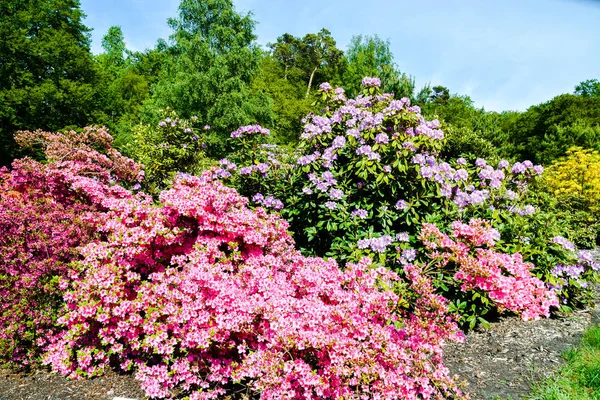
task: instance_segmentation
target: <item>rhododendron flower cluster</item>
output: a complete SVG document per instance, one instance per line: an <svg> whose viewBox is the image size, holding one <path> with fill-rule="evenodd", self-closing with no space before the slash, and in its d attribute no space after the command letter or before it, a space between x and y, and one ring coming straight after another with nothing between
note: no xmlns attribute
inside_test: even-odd
<svg viewBox="0 0 600 400"><path fill-rule="evenodd" d="M547 288L541 280L531 274L532 264L523 262L521 255L501 253L494 250L495 243L499 238L498 232L485 221L474 219L467 224L457 221L452 224L452 238L444 234L434 224L424 224L420 236L429 252L429 257L437 262L440 268L451 266L456 271L453 278L462 283L461 291L480 290L498 305L499 310L506 309L521 315L524 320L537 319L541 316L549 316L551 307L558 307L559 303L555 293Z"/></svg>
<svg viewBox="0 0 600 400"><path fill-rule="evenodd" d="M270 133L269 129L261 127L260 125L250 125L246 126L243 126L232 132L231 135L232 138L237 138L242 136L243 135L249 135L256 134L265 135L269 135Z"/></svg>
<svg viewBox="0 0 600 400"><path fill-rule="evenodd" d="M411 279L410 289L419 297L409 313L399 308L401 297L386 288L394 285L400 278L388 269L373 267L367 258L340 270L334 261L305 257L294 249L285 221L259 207L253 211L246 207L247 200L206 174L201 177L178 175L171 189L161 193L159 206L127 199L114 202L101 229L108 239L88 244L83 250L82 273L75 277L65 295L67 311L60 321L68 331L55 339L46 360L54 369L70 376L98 374L111 362L134 370L148 396L165 398L175 386L189 393L191 399L208 399L230 394L232 390L247 390L265 399L337 399L341 398L424 399L463 398L442 362L442 345L446 339L461 339L455 321L449 316L445 299L433 293L433 288L418 266L406 266Z"/></svg>
<svg viewBox="0 0 600 400"><path fill-rule="evenodd" d="M0 357L16 367L28 366L36 362L49 336L58 331L54 322L62 305L60 279L68 279L76 270L70 263L79 258L78 247L98 238L96 230L103 218L103 213L111 199L132 197L130 192L118 186L112 186L110 182L135 182L143 176L140 166L110 147L112 139L103 128L85 128L83 132L52 133L40 131L18 133L15 140L25 147L40 145L49 163L43 164L27 158L15 161L10 172L6 169L0 170L0 294L4 304L0 313Z"/></svg>

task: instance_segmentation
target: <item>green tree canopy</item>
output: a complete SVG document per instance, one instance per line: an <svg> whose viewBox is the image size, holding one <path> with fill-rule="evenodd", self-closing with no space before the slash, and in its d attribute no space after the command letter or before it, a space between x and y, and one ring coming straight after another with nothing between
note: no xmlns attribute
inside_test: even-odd
<svg viewBox="0 0 600 400"><path fill-rule="evenodd" d="M600 97L593 97L581 95L564 94L558 96L547 102L531 107L525 112L519 115L509 128L514 147L515 155L522 159L530 159L536 162L548 165L554 160L564 155L568 148L575 146L600 150Z"/></svg>
<svg viewBox="0 0 600 400"><path fill-rule="evenodd" d="M359 35L352 38L347 50L346 55L348 64L344 76L344 86L350 97L355 96L359 94L361 89L360 85L363 78L367 76L380 77L382 84L382 88L385 93L394 93L396 98L408 97L412 99L414 95L414 80L404 73L400 72L394 61L393 55L390 49L390 44L389 40L384 41L378 35L370 36L365 36Z"/></svg>
<svg viewBox="0 0 600 400"><path fill-rule="evenodd" d="M600 97L600 82L596 79L591 79L582 82L576 86L575 91L575 95L580 95L584 97Z"/></svg>
<svg viewBox="0 0 600 400"><path fill-rule="evenodd" d="M173 31L158 81L153 87L154 95L152 101L149 105L151 111L170 106L186 119L196 114L201 121L208 123L212 126L209 142L217 153L224 150L225 137L239 126L254 123L271 124L271 117L269 99L264 96L252 96L250 90L251 81L257 72L262 54L255 42L254 28L255 23L249 14L243 15L235 11L231 0L181 0L178 17L169 19L169 24Z"/></svg>
<svg viewBox="0 0 600 400"><path fill-rule="evenodd" d="M323 82L328 81L339 83L339 78L343 72L346 62L342 51L338 49L330 31L324 28L317 33L306 34L301 40L287 33L279 37L275 43L270 44L271 54L280 64L284 72L284 79L303 81L306 88L305 98L309 97L311 89Z"/></svg>
<svg viewBox="0 0 600 400"><path fill-rule="evenodd" d="M90 50L89 29L81 22L84 17L78 0L1 0L0 6L0 89L0 164L6 165L17 155L13 135L16 130L41 128L48 130L58 130L70 125L82 126L89 122L93 106L95 70Z"/></svg>

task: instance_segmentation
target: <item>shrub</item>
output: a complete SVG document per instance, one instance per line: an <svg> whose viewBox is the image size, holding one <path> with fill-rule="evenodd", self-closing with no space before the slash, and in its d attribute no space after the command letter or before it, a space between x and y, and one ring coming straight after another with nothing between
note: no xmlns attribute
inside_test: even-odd
<svg viewBox="0 0 600 400"><path fill-rule="evenodd" d="M4 301L0 314L0 359L14 367L27 367L37 362L48 337L57 332L55 321L62 306L62 290L59 286L61 277L67 279L77 271L69 264L78 258L78 247L98 238L96 230L109 199L131 196L124 188L110 186L110 182L135 180L143 176L140 167L111 148L112 138L101 128L86 128L83 133L67 132L63 133L35 132L19 132L16 137L17 142L25 147L40 146L49 163L43 165L28 158L14 161L11 170L0 170L0 268L0 295Z"/></svg>
<svg viewBox="0 0 600 400"><path fill-rule="evenodd" d="M401 285L398 275L385 269L373 267L367 258L348 264L343 272L334 261L304 257L293 248L293 242L286 232L287 222L259 207L253 211L246 207L247 200L205 174L202 178L179 174L170 190L162 192L157 206L128 199L115 202L102 229L108 240L87 244L80 275L73 280L66 294L67 312L59 321L68 329L52 346L46 361L65 375L97 376L112 361L126 370L134 370L148 396L167 397L178 386L194 399L209 399L246 389L264 399L326 398L331 399L354 396L399 399L463 397L442 363L441 349L444 339L459 339L455 322L448 316L445 299L433 293L433 287L417 265L405 267L412 283L402 291L416 298L411 314L398 307L405 300L386 288Z"/></svg>
<svg viewBox="0 0 600 400"><path fill-rule="evenodd" d="M545 190L555 197L558 202L554 206L552 211L558 213L560 218L568 221L568 230L565 235L579 246L590 248L596 246L600 226L597 221L600 214L600 209L598 205L600 201L600 154L595 150L587 150L580 147L572 147L567 152L565 156L553 162L548 169L544 180L546 184Z"/></svg>
<svg viewBox="0 0 600 400"><path fill-rule="evenodd" d="M162 120L155 126L140 124L133 128L130 142L125 147L128 154L144 166L146 176L142 186L148 193L157 194L171 183L174 175L179 172L196 174L208 165L205 155L206 142L205 138L210 126L206 125L201 128L195 128L199 123L195 116L190 119L181 119L174 110L169 109L161 110Z"/></svg>

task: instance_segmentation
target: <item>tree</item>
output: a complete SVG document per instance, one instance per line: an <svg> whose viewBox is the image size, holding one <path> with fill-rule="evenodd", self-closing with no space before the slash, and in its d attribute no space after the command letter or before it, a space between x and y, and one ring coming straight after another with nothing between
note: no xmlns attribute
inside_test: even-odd
<svg viewBox="0 0 600 400"><path fill-rule="evenodd" d="M287 33L279 37L275 43L269 45L272 57L278 61L284 73L284 79L304 82L306 88L304 98L308 99L314 82L318 84L326 81L335 80L343 69L345 64L345 59L341 50L337 49L335 41L328 30L324 28L316 34L312 33L305 35L301 40Z"/></svg>
<svg viewBox="0 0 600 400"><path fill-rule="evenodd" d="M280 62L271 55L266 54L261 61L261 67L252 84L252 91L263 94L272 99L271 108L273 115L273 123L271 132L275 142L281 144L292 145L296 144L302 130L302 118L311 111L311 100L305 98L305 87L303 81L291 78L297 73L298 69L289 64L287 70L285 65L281 66Z"/></svg>
<svg viewBox="0 0 600 400"><path fill-rule="evenodd" d="M292 35L286 33L278 38L276 43L269 45L273 59L278 61L283 66L284 72L284 79L288 80L288 73L293 69L299 70L301 55L303 47L302 41Z"/></svg>
<svg viewBox="0 0 600 400"><path fill-rule="evenodd" d="M397 98L407 97L412 98L414 94L414 79L399 71L394 61L393 55L390 49L390 44L389 40L384 41L378 36L365 36L359 35L352 38L347 50L346 54L348 65L344 74L344 86L349 96L354 96L359 94L361 89L360 85L363 78L368 76L379 77L383 91L387 93L394 93Z"/></svg>
<svg viewBox="0 0 600 400"><path fill-rule="evenodd" d="M102 38L102 47L105 51L106 56L112 64L116 65L120 65L124 64L125 59L124 58L126 50L123 33L121 27L117 26L111 26L108 31L106 35Z"/></svg>
<svg viewBox="0 0 600 400"><path fill-rule="evenodd" d="M84 16L78 0L3 0L0 5L0 99L0 164L7 165L19 153L12 137L16 130L40 128L51 130L57 130L69 125L82 126L89 121L93 106L95 71L89 48L89 30L82 22Z"/></svg>
<svg viewBox="0 0 600 400"><path fill-rule="evenodd" d="M336 64L338 64L342 58L343 54L340 50L336 48L336 43L331 34L327 29L324 28L316 34L307 34L302 40L303 46L302 48L304 59L310 71L305 98L309 96L315 74L319 68L324 67L336 68Z"/></svg>
<svg viewBox="0 0 600 400"><path fill-rule="evenodd" d="M582 82L576 86L575 90L575 94L585 97L600 97L600 82L596 79L590 79Z"/></svg>
<svg viewBox="0 0 600 400"><path fill-rule="evenodd" d="M213 155L224 152L225 137L239 126L254 123L270 124L271 118L268 99L263 96L252 96L250 90L250 82L258 70L261 55L260 50L255 43L254 27L255 23L249 14L243 15L235 11L231 0L181 0L178 17L169 19L169 24L173 31L164 64L158 80L153 87L154 95L147 111L154 112L157 116L157 110L169 106L176 110L183 118L189 118L195 115L202 121L209 122L212 128L209 138Z"/></svg>
<svg viewBox="0 0 600 400"><path fill-rule="evenodd" d="M531 107L523 113L508 127L514 146L515 156L535 161L547 165L559 157L563 156L569 147L578 146L593 149L600 150L600 97L590 97L582 95L562 94L547 102Z"/></svg>
<svg viewBox="0 0 600 400"><path fill-rule="evenodd" d="M94 118L95 122L101 123L109 127L115 138L116 147L123 147L125 142L129 141L132 126L139 122L139 111L142 104L150 95L150 84L152 71L144 68L141 64L145 59L127 50L124 40L124 36L120 27L111 26L102 41L103 53L95 57L98 77L100 82L97 88L97 103ZM150 50L145 53L151 53L156 50Z"/></svg>

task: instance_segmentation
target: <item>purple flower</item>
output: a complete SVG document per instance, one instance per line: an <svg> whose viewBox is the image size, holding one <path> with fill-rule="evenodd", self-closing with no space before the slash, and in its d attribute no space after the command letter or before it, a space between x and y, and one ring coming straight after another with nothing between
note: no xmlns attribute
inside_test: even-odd
<svg viewBox="0 0 600 400"><path fill-rule="evenodd" d="M498 165L498 168L501 169L507 168L510 164L507 160L501 160Z"/></svg>
<svg viewBox="0 0 600 400"><path fill-rule="evenodd" d="M252 167L243 167L239 169L239 173L242 175L248 175L252 174Z"/></svg>
<svg viewBox="0 0 600 400"><path fill-rule="evenodd" d="M141 185L138 183L136 183L136 184L132 186L132 190L136 190L136 191L141 189Z"/></svg>
<svg viewBox="0 0 600 400"><path fill-rule="evenodd" d="M425 156L421 154L416 154L416 155L412 157L411 161L415 164L421 165L421 166L425 165L426 161Z"/></svg>
<svg viewBox="0 0 600 400"><path fill-rule="evenodd" d="M542 175L544 171L544 167L541 165L537 165L533 167L533 172L537 174L538 176Z"/></svg>
<svg viewBox="0 0 600 400"><path fill-rule="evenodd" d="M470 204L477 205L483 204L487 198L489 193L485 190L476 190L471 193L470 198Z"/></svg>
<svg viewBox="0 0 600 400"><path fill-rule="evenodd" d="M261 164L254 165L253 168L254 170L259 171L259 172L264 174L265 173L268 171L269 165L265 163L259 163Z"/></svg>
<svg viewBox="0 0 600 400"><path fill-rule="evenodd" d="M379 133L374 139L375 142L379 144L387 144L389 141L389 137L388 135L384 133Z"/></svg>
<svg viewBox="0 0 600 400"><path fill-rule="evenodd" d="M409 262L413 261L416 257L417 252L416 251L415 249L409 248L404 250L403 249L401 256L403 259Z"/></svg>
<svg viewBox="0 0 600 400"><path fill-rule="evenodd" d="M192 132L192 129L190 128L185 128L184 132L189 134L190 133Z"/></svg>
<svg viewBox="0 0 600 400"><path fill-rule="evenodd" d="M164 121L160 121L158 124L159 127L164 127L168 124Z"/></svg>
<svg viewBox="0 0 600 400"><path fill-rule="evenodd" d="M405 232L401 232L403 233L398 233L396 236L396 241L403 242L408 242L410 239L409 234Z"/></svg>
<svg viewBox="0 0 600 400"><path fill-rule="evenodd" d="M262 202L264 201L264 197L261 193L257 193L252 197L252 201L257 202L263 203Z"/></svg>
<svg viewBox="0 0 600 400"><path fill-rule="evenodd" d="M475 162L475 165L482 168L486 166L487 164L485 160L486 159L481 158L477 158Z"/></svg>
<svg viewBox="0 0 600 400"><path fill-rule="evenodd" d="M417 149L413 143L409 141L405 141L407 142L403 142L403 148L408 149L412 151L416 151Z"/></svg>
<svg viewBox="0 0 600 400"><path fill-rule="evenodd" d="M454 175L453 179L458 182L459 181L467 180L468 178L468 174L467 170L463 169L458 169Z"/></svg>
<svg viewBox="0 0 600 400"><path fill-rule="evenodd" d="M370 245L370 239L362 239L357 242L357 247L360 249L365 249L369 247Z"/></svg>
<svg viewBox="0 0 600 400"><path fill-rule="evenodd" d="M433 177L435 171L434 170L434 169L428 166L424 166L420 168L420 173L423 178L428 179L432 177Z"/></svg>
<svg viewBox="0 0 600 400"><path fill-rule="evenodd" d="M313 193L313 192L310 188L306 187L304 188L303 188L302 192L307 195L309 195Z"/></svg>
<svg viewBox="0 0 600 400"><path fill-rule="evenodd" d="M409 208L409 204L404 200L398 200L395 206L398 210L402 210L403 211L408 209Z"/></svg>
<svg viewBox="0 0 600 400"><path fill-rule="evenodd" d="M250 125L246 126L242 126L237 129L230 134L231 138L238 138L244 135L250 135L254 134L269 135L270 131L266 128L264 128L259 125ZM206 130L206 125L205 128Z"/></svg>
<svg viewBox="0 0 600 400"><path fill-rule="evenodd" d="M331 210L335 210L337 207L337 203L333 201L327 201L325 204L326 207Z"/></svg>
<svg viewBox="0 0 600 400"><path fill-rule="evenodd" d="M365 77L362 81L362 86L367 87L379 87L381 84L381 82L379 78L373 77Z"/></svg>
<svg viewBox="0 0 600 400"><path fill-rule="evenodd" d="M329 193L330 198L334 200L340 200L343 198L344 194L342 190L338 189L331 189Z"/></svg>
<svg viewBox="0 0 600 400"><path fill-rule="evenodd" d="M529 215L535 213L535 209L532 205L528 205L521 209L517 209L517 213L522 216Z"/></svg>
<svg viewBox="0 0 600 400"><path fill-rule="evenodd" d="M516 162L512 167L511 172L515 174L519 174L525 172L527 168L526 169L525 165L519 162Z"/></svg>
<svg viewBox="0 0 600 400"><path fill-rule="evenodd" d="M210 130L211 128L211 126L209 125L205 125L204 128L204 130Z"/></svg>
<svg viewBox="0 0 600 400"><path fill-rule="evenodd" d="M196 135L195 135L191 137L193 138L192 139L195 141L196 141L200 138Z"/></svg>
<svg viewBox="0 0 600 400"><path fill-rule="evenodd" d="M462 158L458 158L456 162L457 162L458 165L466 165L467 162L466 159L461 157Z"/></svg>
<svg viewBox="0 0 600 400"><path fill-rule="evenodd" d="M392 239L390 235L386 235L378 238L372 238L371 241L370 246L373 251L382 253L386 250L387 246L388 246L392 243Z"/></svg>
<svg viewBox="0 0 600 400"><path fill-rule="evenodd" d="M366 210L362 209L357 209L351 212L351 214L352 217L357 217L361 219L366 219L368 215L368 213Z"/></svg>
<svg viewBox="0 0 600 400"><path fill-rule="evenodd" d="M571 251L575 251L576 249L574 244L565 238L561 236L554 236L556 237L552 238L552 242L560 245L564 248Z"/></svg>
<svg viewBox="0 0 600 400"><path fill-rule="evenodd" d="M344 147L346 143L346 138L343 136L337 136L333 141L331 147L335 149Z"/></svg>
<svg viewBox="0 0 600 400"><path fill-rule="evenodd" d="M328 92L332 90L333 89L331 85L328 82L324 82L320 84L319 89L324 90L322 91Z"/></svg>
<svg viewBox="0 0 600 400"><path fill-rule="evenodd" d="M577 256L582 262L591 263L593 262L593 257L591 253L592 252L581 250L583 251L579 251Z"/></svg>
<svg viewBox="0 0 600 400"><path fill-rule="evenodd" d="M383 168L383 170L387 173L391 173L392 169L391 166L387 165L386 164Z"/></svg>

